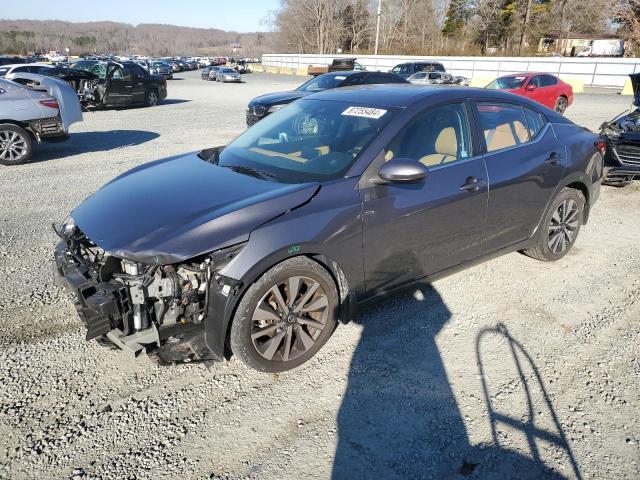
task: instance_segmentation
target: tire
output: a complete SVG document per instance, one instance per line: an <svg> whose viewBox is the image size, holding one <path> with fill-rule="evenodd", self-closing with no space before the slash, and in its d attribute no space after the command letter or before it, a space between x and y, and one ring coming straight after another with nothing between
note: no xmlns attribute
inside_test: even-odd
<svg viewBox="0 0 640 480"><path fill-rule="evenodd" d="M553 201L543 220L538 242L536 246L523 252L527 255L541 261L555 261L560 259L568 253L577 239L584 218L585 196L578 190L566 187L560 193Z"/></svg>
<svg viewBox="0 0 640 480"><path fill-rule="evenodd" d="M555 109L556 112L561 114L562 116L566 110L568 106L568 98L563 95L558 98L556 102Z"/></svg>
<svg viewBox="0 0 640 480"><path fill-rule="evenodd" d="M28 162L31 158L35 148L33 139L30 133L21 127L13 124L0 124L0 164L8 166L22 164Z"/></svg>
<svg viewBox="0 0 640 480"><path fill-rule="evenodd" d="M149 89L145 97L145 106L148 107L153 107L159 105L160 101L159 95L156 89Z"/></svg>
<svg viewBox="0 0 640 480"><path fill-rule="evenodd" d="M329 272L316 262L306 257L300 256L285 260L264 273L245 293L239 304L232 321L230 336L230 345L233 354L237 355L242 362L254 369L264 372L281 372L297 367L312 358L331 336L337 324L337 315L339 300L335 282ZM288 292L297 289L292 302ZM275 292L279 292L280 296L278 300Z"/></svg>

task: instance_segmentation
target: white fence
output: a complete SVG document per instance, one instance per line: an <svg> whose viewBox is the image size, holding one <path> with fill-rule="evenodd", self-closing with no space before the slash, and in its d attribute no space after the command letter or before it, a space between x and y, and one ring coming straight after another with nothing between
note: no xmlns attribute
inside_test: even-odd
<svg viewBox="0 0 640 480"><path fill-rule="evenodd" d="M628 74L640 72L640 58L634 58L520 57L478 57L386 56L363 55L355 57L367 70L388 71L397 64L409 61L436 60L441 62L450 73L467 77L493 78L505 74L534 71L552 73L568 79L582 80L585 86L596 86L622 88L628 78ZM310 65L327 65L335 58L352 58L354 55L264 54L261 61L264 66L305 69Z"/></svg>

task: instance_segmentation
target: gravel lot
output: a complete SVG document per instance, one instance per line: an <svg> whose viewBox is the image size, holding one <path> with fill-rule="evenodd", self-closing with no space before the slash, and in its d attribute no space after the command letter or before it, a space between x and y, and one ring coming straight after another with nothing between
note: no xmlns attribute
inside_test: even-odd
<svg viewBox="0 0 640 480"><path fill-rule="evenodd" d="M255 478L547 478L640 479L640 241L640 183L623 189L606 188L571 253L556 264L542 264L519 254L511 254L440 281L427 289L391 299L361 313L356 321L340 328L316 358L296 371L271 376L250 371L235 359L225 363L158 367L145 357L133 362L120 352L88 343L66 292L52 285L49 261L56 238L49 227L107 180L132 167L154 159L225 143L243 130L245 103L256 94L289 89L302 79L254 74L238 85L202 82L194 71L169 82L169 100L157 108L89 112L67 143L41 146L33 164L0 169L0 443L0 479ZM567 115L592 129L627 107L629 99L608 92L578 95Z"/></svg>

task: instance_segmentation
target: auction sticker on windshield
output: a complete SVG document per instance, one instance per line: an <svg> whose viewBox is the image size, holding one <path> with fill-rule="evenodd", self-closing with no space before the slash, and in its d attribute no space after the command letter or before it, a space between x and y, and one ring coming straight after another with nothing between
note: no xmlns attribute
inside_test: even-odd
<svg viewBox="0 0 640 480"><path fill-rule="evenodd" d="M355 106L351 106L341 113L342 115L351 116L363 117L367 118L378 119L382 117L387 111L383 109Z"/></svg>

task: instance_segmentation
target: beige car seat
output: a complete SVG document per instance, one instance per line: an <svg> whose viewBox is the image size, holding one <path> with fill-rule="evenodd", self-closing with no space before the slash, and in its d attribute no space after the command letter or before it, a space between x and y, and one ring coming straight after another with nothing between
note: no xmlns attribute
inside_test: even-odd
<svg viewBox="0 0 640 480"><path fill-rule="evenodd" d="M430 166L437 165L454 161L457 159L457 153L458 145L456 132L453 127L447 127L440 132L435 143L435 148L436 152L422 157L418 160L426 166Z"/></svg>
<svg viewBox="0 0 640 480"><path fill-rule="evenodd" d="M513 121L515 122L502 124L493 129L485 130L484 133L488 151L490 152L518 145L529 140L529 135L525 126L520 121Z"/></svg>

